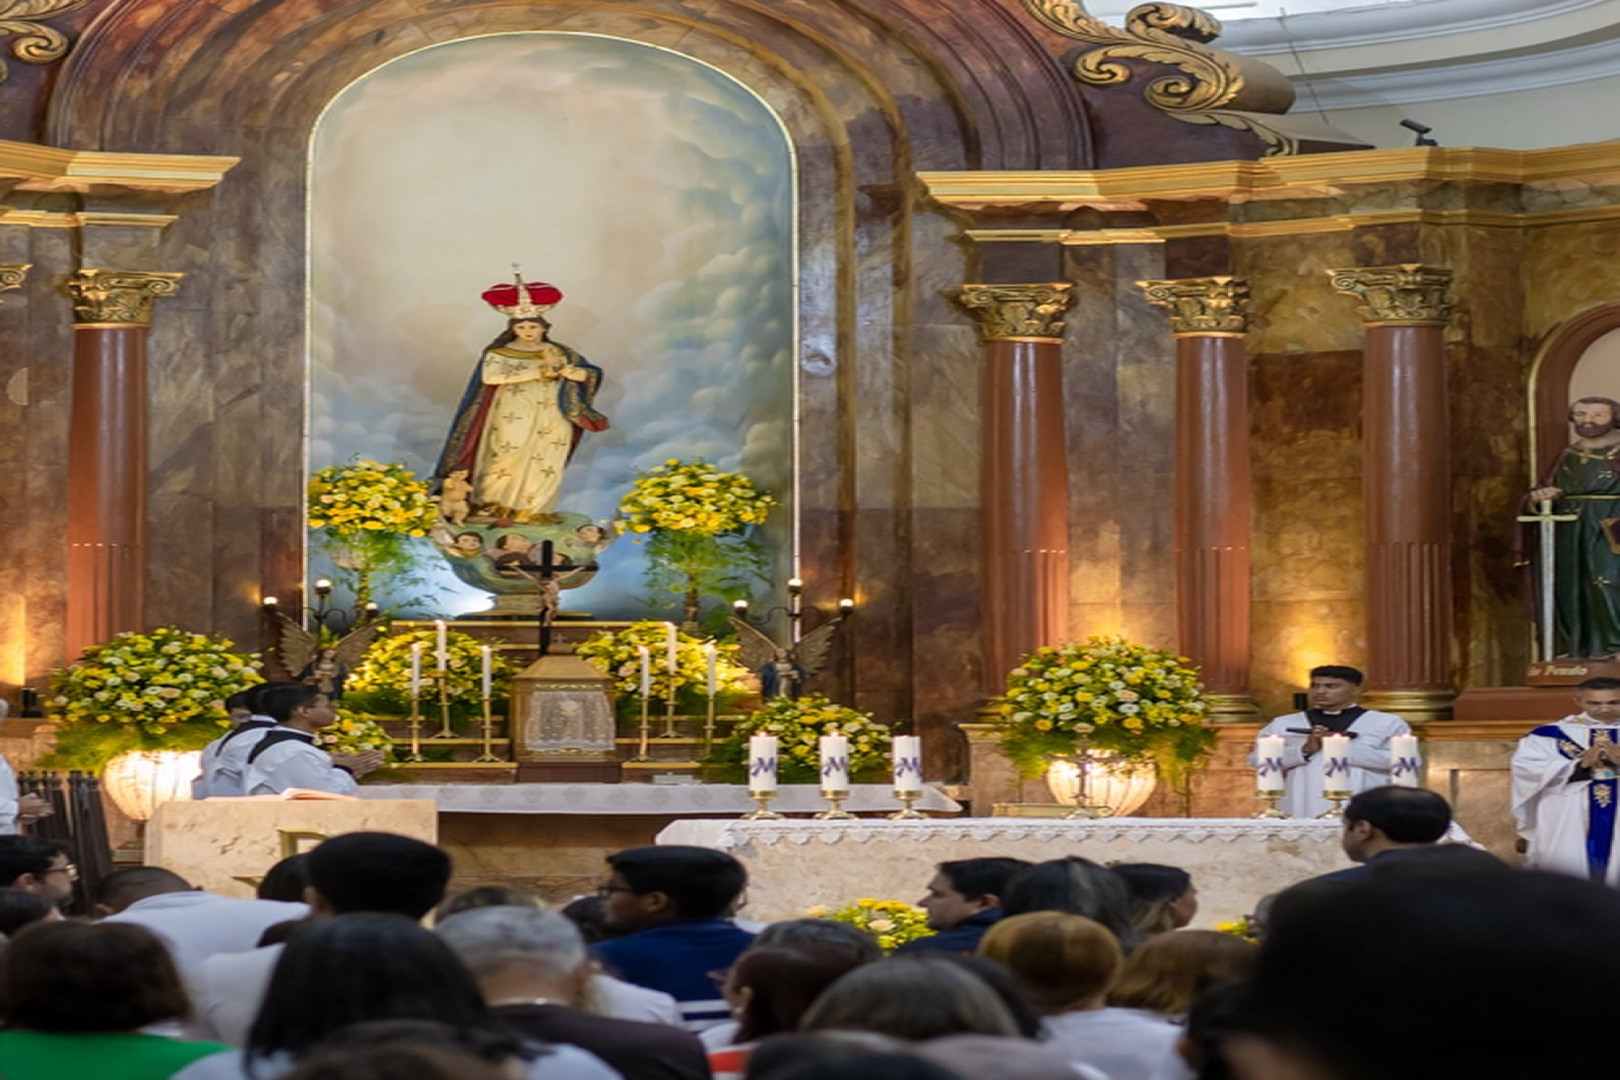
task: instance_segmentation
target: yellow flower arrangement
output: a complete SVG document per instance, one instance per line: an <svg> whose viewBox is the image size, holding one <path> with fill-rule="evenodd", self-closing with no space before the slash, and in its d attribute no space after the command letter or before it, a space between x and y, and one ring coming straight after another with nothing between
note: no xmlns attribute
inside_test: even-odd
<svg viewBox="0 0 1620 1080"><path fill-rule="evenodd" d="M1197 671L1175 654L1126 641L1119 637L1089 637L1085 642L1038 649L1008 675L1007 692L997 701L1002 747L1007 756L1030 773L1038 772L1056 757L1075 753L1080 735L1091 748L1112 751L1125 759L1150 760L1175 780L1210 753L1215 735L1201 723L1207 709Z"/></svg>
<svg viewBox="0 0 1620 1080"><path fill-rule="evenodd" d="M308 486L308 523L311 528L329 530L337 537L368 531L396 533L416 537L424 537L437 519L437 506L429 496L428 487L400 462L383 463L358 457L347 464L325 467L311 475Z"/></svg>
<svg viewBox="0 0 1620 1080"><path fill-rule="evenodd" d="M640 696L640 661L638 646L645 646L649 650L651 696L665 701L673 688L667 663L667 622L639 621L619 631L600 631L576 646L575 653L614 679L613 687L622 695ZM689 689L706 696L707 682L707 659L704 639L677 630L676 668L673 684L675 694ZM739 646L732 641L716 645L716 679L718 693L743 692L748 671L738 663Z"/></svg>
<svg viewBox="0 0 1620 1080"><path fill-rule="evenodd" d="M352 754L370 750L383 750L385 763L397 761L394 741L378 723L368 717L340 709L337 721L316 733L316 743L321 749L337 754Z"/></svg>
<svg viewBox="0 0 1620 1080"><path fill-rule="evenodd" d="M748 738L755 734L775 735L778 740L778 779L784 783L817 783L820 778L819 737L840 732L848 737L850 754L849 770L852 779L886 773L892 742L888 726L874 722L871 715L832 702L823 695L814 694L795 699L777 697L735 726L730 737L716 747L708 760L716 764L741 766L746 760Z"/></svg>
<svg viewBox="0 0 1620 1080"><path fill-rule="evenodd" d="M763 523L776 501L770 494L758 491L745 475L721 471L703 461L684 462L672 458L653 468L640 472L630 492L620 501L619 512L627 529L640 534L663 530L710 536L742 531L749 526Z"/></svg>
<svg viewBox="0 0 1620 1080"><path fill-rule="evenodd" d="M372 645L345 684L345 700L371 713L403 716L408 715L412 644L421 643L423 709L437 711L437 684L427 677L436 666L436 630L432 627L419 627L384 636ZM465 633L449 629L446 634L447 654L447 687L450 703L459 717L482 712L482 665L481 642ZM505 699L512 668L499 651L492 651L492 698Z"/></svg>
<svg viewBox="0 0 1620 1080"><path fill-rule="evenodd" d="M921 909L900 901L863 898L835 910L820 906L808 908L805 915L815 918L825 918L857 927L871 936L885 952L891 952L902 944L934 935L935 931L928 927L926 913Z"/></svg>
<svg viewBox="0 0 1620 1080"><path fill-rule="evenodd" d="M236 654L231 641L163 626L148 633L127 632L86 650L77 662L53 673L53 704L63 718L57 748L45 763L55 767L96 768L116 754L135 749L199 749L230 725L223 703L225 698L263 680L258 672L257 654Z"/></svg>

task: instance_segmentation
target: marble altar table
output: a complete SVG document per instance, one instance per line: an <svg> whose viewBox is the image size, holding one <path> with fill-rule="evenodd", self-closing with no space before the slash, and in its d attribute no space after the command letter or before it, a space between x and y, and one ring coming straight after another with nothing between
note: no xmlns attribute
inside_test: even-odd
<svg viewBox="0 0 1620 1080"><path fill-rule="evenodd" d="M1076 854L1100 862L1148 862L1178 866L1192 874L1201 905L1194 926L1207 927L1248 914L1258 899L1300 880L1351 865L1340 848L1341 824L1337 821L1298 820L1125 818L1096 820L1039 820L1008 818L824 821L802 818L776 821L694 819L675 821L657 834L659 844L690 844L730 851L747 865L751 879L746 917L770 922L800 916L812 905L840 906L863 897L917 901L938 862L974 857L1009 856L1038 862Z"/></svg>
<svg viewBox="0 0 1620 1080"><path fill-rule="evenodd" d="M706 814L740 815L755 808L745 785L707 784L590 783L525 783L503 784L448 783L444 784L388 784L362 785L356 793L363 799L433 799L442 813L637 815L676 817ZM900 809L890 784L855 784L845 807L855 812L888 812ZM771 807L779 812L815 813L826 808L816 785L783 785ZM963 807L936 788L927 788L915 807L923 812L959 813Z"/></svg>

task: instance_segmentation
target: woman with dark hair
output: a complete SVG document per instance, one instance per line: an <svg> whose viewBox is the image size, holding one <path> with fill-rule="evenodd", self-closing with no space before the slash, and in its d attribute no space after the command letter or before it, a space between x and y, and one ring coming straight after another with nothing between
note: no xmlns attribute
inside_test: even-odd
<svg viewBox="0 0 1620 1080"><path fill-rule="evenodd" d="M217 1043L180 1041L140 1032L142 1027L185 1017L191 1007L165 944L148 930L131 924L71 922L38 923L20 932L0 959L0 1017L7 1030L0 1031L0 1073L10 1080L164 1080L190 1063L226 1048Z"/></svg>
<svg viewBox="0 0 1620 1080"><path fill-rule="evenodd" d="M342 1028L316 1046L283 1080L511 1080L510 1065L524 1065L522 1039L507 1034L460 1030L441 1022L418 1020L393 1020L362 1023Z"/></svg>
<svg viewBox="0 0 1620 1080"><path fill-rule="evenodd" d="M1129 894L1131 918L1134 928L1149 937L1186 927L1196 915L1198 908L1197 891L1188 873L1180 868L1166 865L1143 863L1116 863L1109 867L1125 884Z"/></svg>
<svg viewBox="0 0 1620 1080"><path fill-rule="evenodd" d="M1144 935L1134 927L1131 917L1129 892L1123 879L1113 871L1085 858L1072 856L1037 864L1019 872L1007 884L1001 905L1004 917L1042 911L1057 911L1079 916L1100 924L1114 934L1122 950L1128 954L1144 940Z"/></svg>
<svg viewBox="0 0 1620 1080"><path fill-rule="evenodd" d="M979 1034L1018 1037L1018 1027L1002 1001L985 983L954 964L925 955L913 958L903 957L866 965L847 974L822 993L802 1019L801 1031L867 1031L916 1042L956 1034Z"/></svg>
<svg viewBox="0 0 1620 1080"><path fill-rule="evenodd" d="M436 1020L459 1032L493 1031L499 1026L485 1004L473 977L440 939L403 915L351 914L316 921L295 931L278 961L244 1049L203 1058L175 1075L175 1080L261 1080L278 1077L332 1033L348 1025L381 1020ZM530 1080L615 1080L617 1074L587 1052L564 1045L536 1049L525 1074Z"/></svg>
<svg viewBox="0 0 1620 1080"><path fill-rule="evenodd" d="M762 947L757 945L746 949L727 973L722 992L738 1021L733 1044L709 1054L710 1066L717 1079L742 1075L754 1046L764 1037L796 1031L802 1018L820 994L863 961L834 950L813 947Z"/></svg>

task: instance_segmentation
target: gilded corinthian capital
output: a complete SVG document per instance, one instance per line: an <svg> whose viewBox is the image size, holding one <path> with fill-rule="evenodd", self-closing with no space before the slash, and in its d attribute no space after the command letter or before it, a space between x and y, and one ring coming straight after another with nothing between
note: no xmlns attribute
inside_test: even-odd
<svg viewBox="0 0 1620 1080"><path fill-rule="evenodd" d="M983 341L1018 339L1061 340L1064 330L1063 316L1072 300L1072 285L1068 283L1000 284L964 284L957 298L960 306L976 319Z"/></svg>
<svg viewBox="0 0 1620 1080"><path fill-rule="evenodd" d="M14 289L20 287L25 279L27 271L32 264L6 264L0 263L0 291Z"/></svg>
<svg viewBox="0 0 1620 1080"><path fill-rule="evenodd" d="M1327 270L1334 290L1362 299L1357 309L1365 323L1393 325L1443 325L1449 322L1454 308L1448 296L1452 275L1451 269L1412 264L1382 267Z"/></svg>
<svg viewBox="0 0 1620 1080"><path fill-rule="evenodd" d="M1169 309L1174 333L1179 334L1241 336L1247 331L1250 291L1246 282L1229 276L1167 280L1148 280L1136 282L1151 303Z"/></svg>
<svg viewBox="0 0 1620 1080"><path fill-rule="evenodd" d="M84 269L77 272L66 284L74 306L75 324L100 324L144 326L150 325L152 304L156 298L176 294L183 274L158 272Z"/></svg>

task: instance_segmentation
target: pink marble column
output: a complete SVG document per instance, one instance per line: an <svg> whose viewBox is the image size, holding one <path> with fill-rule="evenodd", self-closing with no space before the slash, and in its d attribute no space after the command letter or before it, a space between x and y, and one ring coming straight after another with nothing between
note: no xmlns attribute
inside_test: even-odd
<svg viewBox="0 0 1620 1080"><path fill-rule="evenodd" d="M1176 344L1176 414L1174 501L1178 650L1199 665L1214 720L1252 720L1259 712L1250 694L1250 525L1251 503L1247 354L1244 345L1249 294L1247 284L1229 277L1138 282L1151 302L1170 309Z"/></svg>
<svg viewBox="0 0 1620 1080"><path fill-rule="evenodd" d="M147 418L146 339L153 299L177 291L179 274L82 269L68 283L75 310L75 337L69 441L68 484L67 648L70 657L123 631L143 629L146 568Z"/></svg>
<svg viewBox="0 0 1620 1080"><path fill-rule="evenodd" d="M1452 652L1451 466L1444 331L1453 311L1447 295L1452 275L1448 269L1410 265L1330 270L1333 287L1363 300L1359 310L1365 324L1364 365L1363 482L1367 559L1368 704L1416 720L1448 719L1455 692Z"/></svg>
<svg viewBox="0 0 1620 1080"><path fill-rule="evenodd" d="M1067 464L1061 369L1062 316L1071 299L1070 284L966 285L959 301L978 321L985 350L982 497L984 529L984 652L991 693L1000 693L1007 672L1035 648L1060 642L1067 634L1069 587Z"/></svg>

